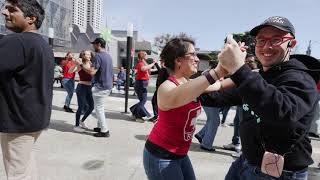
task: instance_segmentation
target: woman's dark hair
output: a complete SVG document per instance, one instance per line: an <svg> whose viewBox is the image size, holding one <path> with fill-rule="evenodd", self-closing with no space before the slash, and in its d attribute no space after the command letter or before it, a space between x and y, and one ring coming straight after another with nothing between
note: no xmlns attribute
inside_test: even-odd
<svg viewBox="0 0 320 180"><path fill-rule="evenodd" d="M192 39L188 38L173 38L166 44L162 51L160 55L160 58L164 60L165 67L171 70L172 71L174 71L175 67L175 61L177 58L185 56L186 53L188 52L190 45L195 45L195 43Z"/></svg>
<svg viewBox="0 0 320 180"><path fill-rule="evenodd" d="M7 0L5 1L15 6L16 6L24 13L24 17L34 17L36 18L35 25L38 30L41 26L44 19L45 13L44 9L43 8L38 2L37 0Z"/></svg>

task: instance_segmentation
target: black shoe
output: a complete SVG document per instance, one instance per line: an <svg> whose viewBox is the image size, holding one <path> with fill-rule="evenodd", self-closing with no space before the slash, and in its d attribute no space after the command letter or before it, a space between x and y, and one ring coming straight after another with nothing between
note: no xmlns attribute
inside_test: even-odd
<svg viewBox="0 0 320 180"><path fill-rule="evenodd" d="M74 113L74 111L69 107L68 106L68 111L66 112Z"/></svg>
<svg viewBox="0 0 320 180"><path fill-rule="evenodd" d="M155 116L149 119L147 120L150 122L156 122L158 119L159 118Z"/></svg>
<svg viewBox="0 0 320 180"><path fill-rule="evenodd" d="M195 134L195 138L199 141L200 145L202 142L202 138L197 134Z"/></svg>
<svg viewBox="0 0 320 180"><path fill-rule="evenodd" d="M202 146L201 144L200 149L211 152L214 152L215 150L215 148L210 148L210 149Z"/></svg>
<svg viewBox="0 0 320 180"><path fill-rule="evenodd" d="M101 132L101 128L97 127L92 130L95 132L101 133L99 132Z"/></svg>
<svg viewBox="0 0 320 180"><path fill-rule="evenodd" d="M63 108L65 111L66 112L68 112L68 108L65 104Z"/></svg>
<svg viewBox="0 0 320 180"><path fill-rule="evenodd" d="M309 132L308 135L310 137L316 138L320 138L320 136L319 135L312 132Z"/></svg>
<svg viewBox="0 0 320 180"><path fill-rule="evenodd" d="M109 137L110 135L109 131L105 132L100 132L93 134L93 136L98 137Z"/></svg>

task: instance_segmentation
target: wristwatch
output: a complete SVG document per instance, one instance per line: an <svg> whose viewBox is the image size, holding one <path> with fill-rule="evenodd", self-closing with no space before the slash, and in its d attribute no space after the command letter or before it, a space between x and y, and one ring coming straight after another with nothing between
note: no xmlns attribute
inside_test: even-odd
<svg viewBox="0 0 320 180"><path fill-rule="evenodd" d="M209 72L210 71L206 71L203 75L204 75L209 83L209 84L213 84L217 81L215 80L214 79Z"/></svg>

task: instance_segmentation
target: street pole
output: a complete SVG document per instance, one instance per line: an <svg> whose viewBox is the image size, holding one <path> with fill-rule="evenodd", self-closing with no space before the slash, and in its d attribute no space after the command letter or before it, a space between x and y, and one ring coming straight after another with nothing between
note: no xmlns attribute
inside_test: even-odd
<svg viewBox="0 0 320 180"><path fill-rule="evenodd" d="M127 113L128 105L129 88L130 82L130 73L132 58L134 56L134 52L132 44L133 44L133 25L132 23L128 23L127 30L127 60L126 75L125 92L125 113Z"/></svg>
<svg viewBox="0 0 320 180"><path fill-rule="evenodd" d="M311 41L310 39L309 44L307 48L306 54L310 56L311 54Z"/></svg>
<svg viewBox="0 0 320 180"><path fill-rule="evenodd" d="M54 28L49 28L48 30L49 44L53 50L53 44L54 32Z"/></svg>

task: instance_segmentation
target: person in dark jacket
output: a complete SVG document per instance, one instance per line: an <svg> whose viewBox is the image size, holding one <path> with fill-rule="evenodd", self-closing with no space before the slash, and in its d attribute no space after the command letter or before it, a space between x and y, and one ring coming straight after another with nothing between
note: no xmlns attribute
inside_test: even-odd
<svg viewBox="0 0 320 180"><path fill-rule="evenodd" d="M320 73L309 69L310 61L306 61L306 56L295 57L290 55L291 49L295 47L297 43L295 36L295 29L288 19L277 16L269 18L261 24L252 29L249 33L255 37L255 53L263 68L259 73L250 71L252 70L244 62L246 52L233 40L232 36L228 36L227 42L218 57L221 65L225 70L224 74L220 72L219 76L222 77L229 75L236 88L232 89L221 94L210 94L202 96L205 100L210 101L212 106L235 105L242 103L243 120L240 125L240 134L242 146L242 154L231 166L225 178L227 180L250 179L271 179L279 175L280 177L276 179L306 180L308 176L308 166L314 162L311 157L312 149L309 137L307 135L316 105L317 97L316 82L318 82ZM284 157L284 163L283 170L274 164L279 165L280 159L275 159L272 163L263 165L262 162L265 152L272 152L275 157L280 157L274 154L280 155ZM270 173L269 165L276 167L277 175ZM314 59L312 68L319 67L320 63Z"/></svg>
<svg viewBox="0 0 320 180"><path fill-rule="evenodd" d="M38 179L35 164L34 153L33 149L42 130L48 127L51 115L53 88L52 80L54 76L54 58L52 50L48 44L37 31L40 27L45 16L45 12L43 8L36 0L6 0L1 13L4 17L6 28L14 32L3 37L0 41L0 55L2 59L0 62L0 110L1 117L0 122L0 128L1 146L3 155L4 169L8 179L24 180L29 179Z"/></svg>

